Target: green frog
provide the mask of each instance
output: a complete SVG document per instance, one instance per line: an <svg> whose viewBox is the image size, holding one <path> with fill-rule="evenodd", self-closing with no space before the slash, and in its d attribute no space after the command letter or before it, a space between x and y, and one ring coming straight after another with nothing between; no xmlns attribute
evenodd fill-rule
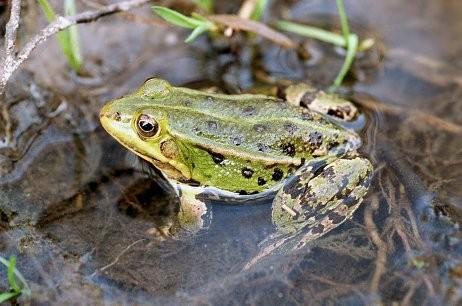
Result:
<svg viewBox="0 0 462 306"><path fill-rule="evenodd" d="M173 235L178 228L194 232L203 227L207 208L203 201L205 197L223 199L232 203L248 203L260 198L274 197L272 204L272 221L278 230L270 238L260 257L269 253L297 237L296 244L292 243L293 248L298 248L328 232L350 218L361 202L368 189L373 169L369 160L361 156L355 151L361 146L361 139L357 133L342 126L342 122L354 119L358 114L356 107L350 102L304 84L297 84L281 90L279 95L286 98L255 94L226 95L173 86L165 80L155 78L147 80L136 92L107 103L100 112L100 120L105 130L125 147L149 162L158 169L175 189L180 199L180 209L174 221L163 230L164 234Z"/></svg>

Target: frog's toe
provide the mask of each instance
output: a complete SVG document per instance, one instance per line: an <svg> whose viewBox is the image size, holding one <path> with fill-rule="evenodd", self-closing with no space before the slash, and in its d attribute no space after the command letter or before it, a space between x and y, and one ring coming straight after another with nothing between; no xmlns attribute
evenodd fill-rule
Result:
<svg viewBox="0 0 462 306"><path fill-rule="evenodd" d="M176 235L172 235L171 231L172 224L171 224L166 225L153 227L147 230L146 233L148 235L154 240L163 241L170 239L174 239Z"/></svg>

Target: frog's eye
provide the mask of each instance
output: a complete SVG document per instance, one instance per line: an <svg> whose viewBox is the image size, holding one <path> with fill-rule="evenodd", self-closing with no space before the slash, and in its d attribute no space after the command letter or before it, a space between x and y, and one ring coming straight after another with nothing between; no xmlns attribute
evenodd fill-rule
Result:
<svg viewBox="0 0 462 306"><path fill-rule="evenodd" d="M149 115L143 114L138 117L136 124L137 129L140 136L145 137L153 137L157 135L159 131L159 126L155 119Z"/></svg>

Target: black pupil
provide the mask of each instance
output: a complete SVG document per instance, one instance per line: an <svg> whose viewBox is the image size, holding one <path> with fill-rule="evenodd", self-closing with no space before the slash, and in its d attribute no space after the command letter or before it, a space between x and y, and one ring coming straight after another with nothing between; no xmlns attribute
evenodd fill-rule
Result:
<svg viewBox="0 0 462 306"><path fill-rule="evenodd" d="M139 125L141 129L145 132L150 132L154 130L154 126L151 122L144 120L140 120Z"/></svg>

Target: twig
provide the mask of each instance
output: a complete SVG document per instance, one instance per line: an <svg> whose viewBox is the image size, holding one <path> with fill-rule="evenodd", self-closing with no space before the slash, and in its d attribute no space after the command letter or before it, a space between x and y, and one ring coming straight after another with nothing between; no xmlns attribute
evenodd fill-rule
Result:
<svg viewBox="0 0 462 306"><path fill-rule="evenodd" d="M257 0L246 0L241 6L238 13L238 16L244 19L249 19L257 4ZM233 33L233 29L232 27L228 27L224 30L224 34L226 37L230 37Z"/></svg>
<svg viewBox="0 0 462 306"><path fill-rule="evenodd" d="M146 16L143 16L128 12L121 12L119 16L123 19L131 22L140 23L138 24L157 26L166 27L170 25L170 24L161 19L157 19ZM90 8L95 9L100 9L105 6L104 5L94 1L90 0L80 0L81 2Z"/></svg>
<svg viewBox="0 0 462 306"><path fill-rule="evenodd" d="M149 0L129 0L105 6L97 10L83 12L79 14L67 17L58 16L55 20L37 34L25 45L16 58L14 56L6 57L3 65L4 69L1 73L0 80L0 94L3 93L6 84L12 75L29 56L32 51L39 45L58 32L76 24L93 22L102 17L119 12L123 12L149 2ZM10 20L8 24L11 28L7 32L6 36L7 40L13 38L12 44L14 45L18 22L14 23L14 17L13 13L16 7L19 10L18 4L19 0L13 0L12 13ZM7 48L12 43L6 42ZM18 16L19 18L19 12L17 12Z"/></svg>
<svg viewBox="0 0 462 306"><path fill-rule="evenodd" d="M135 241L128 246L120 252L112 262L99 269L100 274L102 272L103 272L109 268L117 263L123 255L127 252L134 246L139 243L148 240L144 238ZM91 276L96 275L96 272L94 272Z"/></svg>
<svg viewBox="0 0 462 306"><path fill-rule="evenodd" d="M5 61L13 59L14 55L14 48L17 34L17 30L19 26L21 0L12 0L11 6L10 17L8 22L6 26L5 39Z"/></svg>

